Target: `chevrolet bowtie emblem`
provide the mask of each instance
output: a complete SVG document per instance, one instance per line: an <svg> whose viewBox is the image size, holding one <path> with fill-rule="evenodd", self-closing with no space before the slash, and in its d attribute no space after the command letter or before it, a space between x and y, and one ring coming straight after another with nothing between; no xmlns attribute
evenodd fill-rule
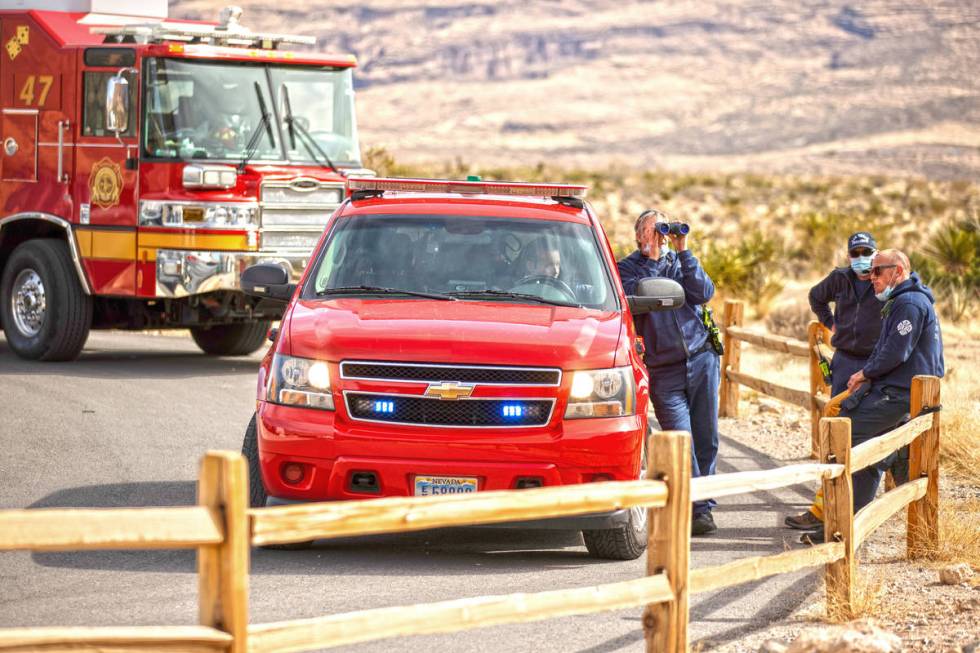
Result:
<svg viewBox="0 0 980 653"><path fill-rule="evenodd" d="M429 384L424 396L435 397L445 400L455 400L471 396L475 388L475 385L463 384L452 382L444 382L437 384Z"/></svg>

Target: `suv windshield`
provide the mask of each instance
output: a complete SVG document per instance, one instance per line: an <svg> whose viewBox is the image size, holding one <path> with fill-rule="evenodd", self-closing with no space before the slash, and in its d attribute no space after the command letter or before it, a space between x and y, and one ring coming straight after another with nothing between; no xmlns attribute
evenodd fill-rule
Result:
<svg viewBox="0 0 980 653"><path fill-rule="evenodd" d="M199 159L238 161L242 159L256 130L266 131L262 125L263 107L268 114L271 135L262 132L255 142L252 160L268 161L325 162L301 143L290 137L282 123L286 117L283 111L283 88L287 87L294 121L305 129L332 161L339 165L360 166L353 102L352 73L349 68L302 67L267 64L236 64L156 58L147 60L143 140L144 153L150 157L180 160Z"/></svg>
<svg viewBox="0 0 980 653"><path fill-rule="evenodd" d="M439 294L471 300L569 304L604 310L615 309L617 304L594 234L588 225L570 222L486 217L430 215L371 215L339 220L312 274L312 294L323 296L364 287L364 295L380 289Z"/></svg>

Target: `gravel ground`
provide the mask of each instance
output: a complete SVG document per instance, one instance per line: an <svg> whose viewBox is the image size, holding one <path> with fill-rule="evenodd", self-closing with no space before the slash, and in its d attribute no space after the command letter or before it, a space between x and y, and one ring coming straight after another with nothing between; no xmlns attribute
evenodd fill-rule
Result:
<svg viewBox="0 0 980 653"><path fill-rule="evenodd" d="M939 570L950 563L909 561L905 559L905 512L900 512L878 529L858 550L857 601L865 614L864 619L898 635L905 651L937 653L965 653L980 649L980 574L960 585L943 585L939 579ZM810 421L805 411L743 389L740 419L720 419L720 432L740 443L764 453L782 465L809 462ZM745 653L758 651L769 641L789 643L805 630L828 627L822 587L805 604L786 619L736 641L708 649L720 653ZM964 480L943 476L941 482L941 500L980 500L980 489ZM980 538L980 530L974 521L973 527Z"/></svg>

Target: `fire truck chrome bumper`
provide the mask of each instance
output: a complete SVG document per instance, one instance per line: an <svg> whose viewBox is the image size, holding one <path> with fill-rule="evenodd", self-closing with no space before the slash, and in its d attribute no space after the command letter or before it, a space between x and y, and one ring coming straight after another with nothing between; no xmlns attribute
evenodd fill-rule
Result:
<svg viewBox="0 0 980 653"><path fill-rule="evenodd" d="M249 266L260 263L280 263L288 269L291 282L298 281L309 260L309 255L278 252L229 252L176 250L158 249L156 255L156 296L176 298L217 291L240 289L240 275Z"/></svg>

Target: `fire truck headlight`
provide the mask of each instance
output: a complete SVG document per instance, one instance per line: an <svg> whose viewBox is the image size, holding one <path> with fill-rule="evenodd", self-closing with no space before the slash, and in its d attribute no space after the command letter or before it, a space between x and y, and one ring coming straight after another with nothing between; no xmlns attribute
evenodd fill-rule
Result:
<svg viewBox="0 0 980 653"><path fill-rule="evenodd" d="M259 209L255 203L230 203L226 204L209 202L156 201L142 200L140 204L140 224L147 226L169 226L185 228L204 228L251 229L258 227L259 217Z"/></svg>
<svg viewBox="0 0 980 653"><path fill-rule="evenodd" d="M162 202L148 201L140 201L140 225L161 225L164 211L164 206Z"/></svg>
<svg viewBox="0 0 980 653"><path fill-rule="evenodd" d="M236 186L238 177L237 170L231 166L204 164L189 164L184 167L182 174L184 188L197 189L209 188L220 189L228 189Z"/></svg>
<svg viewBox="0 0 980 653"><path fill-rule="evenodd" d="M334 410L334 403L331 391L329 368L325 361L278 355L273 357L272 368L266 395L267 400L274 403L326 410Z"/></svg>

